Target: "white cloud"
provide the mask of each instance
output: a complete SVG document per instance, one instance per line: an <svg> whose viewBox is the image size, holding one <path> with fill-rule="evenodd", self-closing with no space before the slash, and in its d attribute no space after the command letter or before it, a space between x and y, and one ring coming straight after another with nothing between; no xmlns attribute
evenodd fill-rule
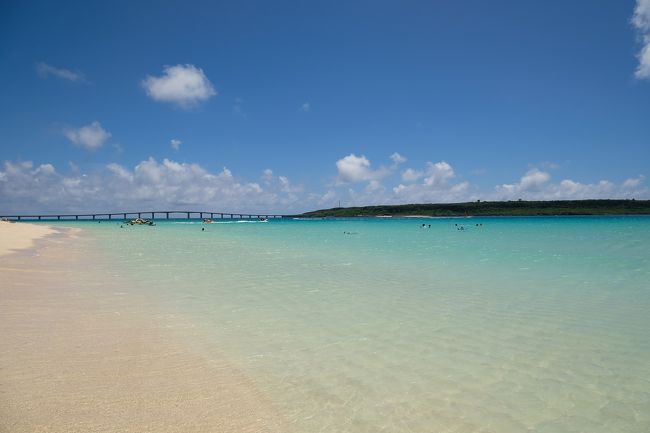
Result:
<svg viewBox="0 0 650 433"><path fill-rule="evenodd" d="M403 163L407 161L407 158L403 156L396 152L390 156L390 157L393 162L396 166Z"/></svg>
<svg viewBox="0 0 650 433"><path fill-rule="evenodd" d="M444 161L441 161L436 163L428 162L427 163L425 170L418 170L411 168L404 170L401 175L402 181L407 182L414 182L425 176L424 185L430 187L441 186L447 183L451 179L455 177L455 173L451 165Z"/></svg>
<svg viewBox="0 0 650 433"><path fill-rule="evenodd" d="M364 156L357 157L356 155L351 154L339 160L336 163L337 168L340 181L345 182L352 182L368 180L372 178L372 171L370 168L370 161Z"/></svg>
<svg viewBox="0 0 650 433"><path fill-rule="evenodd" d="M635 77L639 79L650 79L650 36L646 36L645 43L638 55L639 65L635 72Z"/></svg>
<svg viewBox="0 0 650 433"><path fill-rule="evenodd" d="M299 111L304 112L309 112L311 111L311 107L309 102L305 102L300 106Z"/></svg>
<svg viewBox="0 0 650 433"><path fill-rule="evenodd" d="M424 184L428 186L432 186L437 187L446 185L449 180L455 176L454 171L450 164L444 161L442 161L435 163L427 162L426 176L427 176L424 180Z"/></svg>
<svg viewBox="0 0 650 433"><path fill-rule="evenodd" d="M569 179L565 179L557 183L553 183L549 174L538 170L531 170L522 177L518 183L498 185L495 189L495 194L487 197L496 200L513 200L517 199L534 200L606 199L642 198L648 196L650 192L643 184L645 177L629 178L619 185L605 179L592 184L586 184Z"/></svg>
<svg viewBox="0 0 650 433"><path fill-rule="evenodd" d="M510 184L504 184L496 187L496 190L501 193L510 198L513 198L518 195L532 193L540 190L544 184L546 184L550 179L550 174L536 169L531 169L522 177L518 183Z"/></svg>
<svg viewBox="0 0 650 433"><path fill-rule="evenodd" d="M172 66L165 66L162 77L148 76L141 83L150 97L157 101L173 103L185 108L195 105L208 99L217 94L212 84L201 69L189 64L183 65L178 65Z"/></svg>
<svg viewBox="0 0 650 433"><path fill-rule="evenodd" d="M177 151L180 149L180 145L182 144L182 141L178 139L172 139L171 138L170 143L171 148Z"/></svg>
<svg viewBox="0 0 650 433"><path fill-rule="evenodd" d="M606 180L593 183L583 183L570 179L553 182L548 173L534 169L527 172L517 182L498 186L486 191L479 191L466 181L457 181L453 167L448 162L427 163L417 183L384 185L389 178L373 177L370 162L365 163L362 157L356 157L354 167L362 166L360 177L367 179L366 185L340 184L325 191L305 191L301 185L294 185L287 176L274 174L270 168L263 171L260 181L248 181L237 176L227 168L210 170L198 164L182 163L167 159L160 161L150 158L130 167L114 163L99 168L95 166L81 167L71 164L66 173L60 173L51 163L36 165L31 162L5 162L0 168L0 213L122 211L126 210L179 209L191 209L221 212L267 213L291 213L336 206L339 200L346 206L357 205L472 201L479 198L483 200L548 200L610 198L650 198L650 189L645 184L645 176L631 177L619 183Z"/></svg>
<svg viewBox="0 0 650 433"><path fill-rule="evenodd" d="M318 197L317 202L319 206L323 206L330 207L338 206L338 194L332 188L322 195Z"/></svg>
<svg viewBox="0 0 650 433"><path fill-rule="evenodd" d="M42 164L36 169L35 174L40 175L38 174L47 175L52 175L56 174L56 171L53 165L49 164Z"/></svg>
<svg viewBox="0 0 650 433"><path fill-rule="evenodd" d="M402 172L402 173L401 177L403 181L408 182L412 182L416 181L421 178L424 174L424 172L422 171L415 170L411 168L409 168Z"/></svg>
<svg viewBox="0 0 650 433"><path fill-rule="evenodd" d="M376 180L381 178L388 174L387 170L383 168L376 170L372 170L370 161L364 155L358 156L351 154L342 158L336 162L338 173L338 183L352 183L356 182Z"/></svg>
<svg viewBox="0 0 650 433"><path fill-rule="evenodd" d="M133 175L126 169L118 164L114 163L111 163L107 165L107 169L119 179L130 181L134 180L133 179Z"/></svg>
<svg viewBox="0 0 650 433"><path fill-rule="evenodd" d="M411 168L404 170L401 174L402 181L410 184L400 184L388 189L380 181L395 171L396 163L388 168L382 167L377 170L373 170L369 160L364 156L358 156L351 154L337 161L338 177L338 185L367 181L368 183L363 190L358 191L353 188L349 188L348 195L348 202L356 205L389 204L400 203L431 202L435 201L446 202L463 199L469 195L468 191L470 186L468 182L452 183L455 173L449 162L441 161L436 163L428 162L424 170L418 170ZM397 153L390 157L394 162L407 160ZM422 182L417 184L412 183L424 178Z"/></svg>
<svg viewBox="0 0 650 433"><path fill-rule="evenodd" d="M639 186L645 180L645 176L641 175L638 176L634 178L630 178L624 181L623 186L625 188L635 188Z"/></svg>
<svg viewBox="0 0 650 433"><path fill-rule="evenodd" d="M401 183L389 189L384 188L378 181L373 180L364 188L360 190L348 189L346 203L359 206L381 204L464 202L479 200L561 200L584 199L619 199L632 198L645 199L650 198L650 188L644 185L645 177L641 176L630 178L618 184L604 179L592 184L566 179L554 184L549 173L532 168L522 176L518 182L496 186L493 191L481 191L466 181L454 182L456 176L452 166L443 161L437 163L428 162L425 170L419 171L411 169L416 175L409 179L417 180L422 179L420 183Z"/></svg>
<svg viewBox="0 0 650 433"><path fill-rule="evenodd" d="M284 176L278 176L278 180L280 191L287 193L293 194L303 192L303 187L299 185L293 185L290 181L288 177Z"/></svg>
<svg viewBox="0 0 650 433"><path fill-rule="evenodd" d="M377 180L371 180L368 184L365 189L366 192L372 193L378 191L383 191L384 189L383 185Z"/></svg>
<svg viewBox="0 0 650 433"><path fill-rule="evenodd" d="M642 45L637 57L639 61L639 65L635 71L635 77L639 79L650 79L650 0L637 0L632 22L637 31L638 37Z"/></svg>
<svg viewBox="0 0 650 433"><path fill-rule="evenodd" d="M562 180L558 185L551 185L545 190L538 192L537 197L544 199L568 199L573 198L577 199L588 198L597 198L610 197L615 191L616 185L609 181L603 180L595 184L584 184L568 179Z"/></svg>
<svg viewBox="0 0 650 433"><path fill-rule="evenodd" d="M550 174L546 172L541 171L537 169L532 169L527 172L521 179L518 186L521 190L525 191L536 190L538 189L550 180Z"/></svg>
<svg viewBox="0 0 650 433"><path fill-rule="evenodd" d="M84 82L86 81L83 74L79 72L74 72L70 70L63 68L57 68L53 66L47 64L42 62L36 64L36 70L38 74L42 78L46 78L52 76L66 80L76 82Z"/></svg>
<svg viewBox="0 0 650 433"><path fill-rule="evenodd" d="M262 174L262 179L267 183L271 182L272 181L274 177L273 172L270 168L268 168L264 170Z"/></svg>
<svg viewBox="0 0 650 433"><path fill-rule="evenodd" d="M316 204L307 205L301 193L303 188L294 184L285 176L277 176L270 185L262 186L258 183L240 180L227 168L214 172L196 164L181 163L167 159L160 161L150 158L131 168L112 163L84 174L72 171L67 174L59 174L51 164L44 164L35 168L31 162L5 162L0 169L0 201L3 212L37 212L94 211L147 210L171 208L186 209L192 208L220 212L258 212L279 213L303 211Z"/></svg>
<svg viewBox="0 0 650 433"><path fill-rule="evenodd" d="M637 29L641 31L650 31L650 0L637 0L632 22Z"/></svg>
<svg viewBox="0 0 650 433"><path fill-rule="evenodd" d="M292 195L303 191L303 187L298 185L293 185L290 181L288 177L280 175L276 177L271 169L267 167L262 173L262 179L266 186L274 188L285 193L292 194Z"/></svg>
<svg viewBox="0 0 650 433"><path fill-rule="evenodd" d="M421 184L404 185L400 184L393 188L395 199L391 202L402 203L418 203L441 202L460 202L470 200L468 193L470 185L468 182L462 182L460 183L433 188L429 186Z"/></svg>
<svg viewBox="0 0 650 433"><path fill-rule="evenodd" d="M453 183L451 182L456 175L452 166L443 160L435 163L427 162L425 170L406 169L401 175L403 182L414 182L424 177L421 183L412 183L408 185L400 184L396 186L392 189L394 196L390 201L403 203L407 202L411 203L420 202L440 202L463 201L467 198L470 185L468 182Z"/></svg>
<svg viewBox="0 0 650 433"><path fill-rule="evenodd" d="M63 131L64 135L72 142L83 147L88 150L98 150L104 143L108 139L113 135L102 128L100 123L96 120L90 124L79 128L68 128Z"/></svg>

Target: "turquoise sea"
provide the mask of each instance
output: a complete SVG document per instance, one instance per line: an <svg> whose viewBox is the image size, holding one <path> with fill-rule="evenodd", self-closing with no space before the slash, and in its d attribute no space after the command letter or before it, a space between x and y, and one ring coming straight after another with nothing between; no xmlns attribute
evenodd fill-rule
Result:
<svg viewBox="0 0 650 433"><path fill-rule="evenodd" d="M532 217L528 218L388 218L337 220L202 223L184 220L158 221L155 227L124 226L114 221L57 223L82 228L102 247L116 274L130 282L125 291L144 293L156 304L189 322L205 352L217 351L244 371L298 432L550 432L650 432L650 217Z"/></svg>

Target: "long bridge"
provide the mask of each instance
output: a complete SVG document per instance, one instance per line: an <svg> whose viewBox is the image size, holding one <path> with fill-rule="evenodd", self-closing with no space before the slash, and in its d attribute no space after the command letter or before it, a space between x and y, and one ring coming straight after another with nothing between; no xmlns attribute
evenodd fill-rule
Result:
<svg viewBox="0 0 650 433"><path fill-rule="evenodd" d="M96 220L126 220L132 218L169 219L190 219L195 218L202 219L206 218L215 219L278 219L290 217L290 215L233 213L223 212L187 211L160 211L101 213L71 214L57 214L39 215L35 214L21 215L0 215L0 218L8 220Z"/></svg>

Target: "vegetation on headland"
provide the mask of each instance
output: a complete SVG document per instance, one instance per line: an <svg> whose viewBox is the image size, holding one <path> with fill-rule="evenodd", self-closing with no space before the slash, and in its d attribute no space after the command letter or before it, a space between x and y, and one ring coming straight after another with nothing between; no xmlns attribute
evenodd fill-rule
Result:
<svg viewBox="0 0 650 433"><path fill-rule="evenodd" d="M535 216L576 215L650 215L650 200L583 200L549 201L481 201L461 203L421 204L387 205L323 209L304 213L299 217L361 217L384 216L433 216L440 217L463 216Z"/></svg>

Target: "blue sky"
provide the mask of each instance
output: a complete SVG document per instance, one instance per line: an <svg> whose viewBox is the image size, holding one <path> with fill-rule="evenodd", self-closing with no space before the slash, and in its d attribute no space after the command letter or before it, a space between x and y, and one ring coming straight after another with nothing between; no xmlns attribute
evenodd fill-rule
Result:
<svg viewBox="0 0 650 433"><path fill-rule="evenodd" d="M112 210L174 207L257 212L292 212L341 205L505 199L649 198L650 136L650 1L512 1L222 2L3 2L0 6L0 137L0 212Z"/></svg>

